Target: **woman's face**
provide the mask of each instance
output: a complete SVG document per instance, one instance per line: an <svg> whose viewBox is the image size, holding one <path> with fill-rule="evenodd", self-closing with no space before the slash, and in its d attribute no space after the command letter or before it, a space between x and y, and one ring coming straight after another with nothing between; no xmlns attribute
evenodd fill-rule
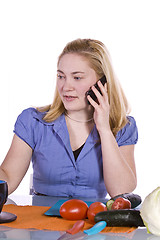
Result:
<svg viewBox="0 0 160 240"><path fill-rule="evenodd" d="M85 94L88 89L97 82L98 79L95 71L90 67L88 62L86 58L77 54L70 53L62 56L59 62L57 69L57 88L65 108L67 111L78 110L78 111L84 109L88 108L87 100Z"/></svg>

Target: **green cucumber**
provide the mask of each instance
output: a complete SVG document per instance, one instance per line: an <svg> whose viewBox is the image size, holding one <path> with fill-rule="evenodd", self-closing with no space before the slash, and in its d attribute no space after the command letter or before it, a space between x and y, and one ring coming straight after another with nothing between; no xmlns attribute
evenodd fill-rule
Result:
<svg viewBox="0 0 160 240"><path fill-rule="evenodd" d="M141 197L137 194L131 193L123 193L125 194L121 194L111 198L110 200L114 200L114 202L117 198L121 197L127 199L131 202L131 208L134 208L138 206L142 201Z"/></svg>
<svg viewBox="0 0 160 240"><path fill-rule="evenodd" d="M112 206L112 205L114 202L115 201L111 199L109 200L108 200L106 204L107 208L107 210L111 210Z"/></svg>
<svg viewBox="0 0 160 240"><path fill-rule="evenodd" d="M96 223L97 222L102 221L106 221L107 225L107 226L116 227L135 227L144 226L143 220L142 219L140 215L140 211L139 210L129 209L121 209L117 210L111 210L100 212L96 214L94 219Z"/></svg>

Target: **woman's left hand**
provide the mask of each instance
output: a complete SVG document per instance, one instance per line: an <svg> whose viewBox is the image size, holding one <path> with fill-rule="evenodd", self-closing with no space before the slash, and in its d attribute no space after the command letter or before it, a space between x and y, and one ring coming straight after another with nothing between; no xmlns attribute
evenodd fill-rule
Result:
<svg viewBox="0 0 160 240"><path fill-rule="evenodd" d="M96 96L98 101L99 102L94 101L89 95L87 97L89 101L94 108L94 115L93 115L96 126L100 134L100 132L106 130L104 129L110 130L109 119L109 114L110 108L108 100L108 94L106 88L107 90L107 87L105 83L104 87L100 81L98 81L98 85L101 91L101 93L94 87L96 86L92 86L92 90ZM101 94L102 92L102 96Z"/></svg>

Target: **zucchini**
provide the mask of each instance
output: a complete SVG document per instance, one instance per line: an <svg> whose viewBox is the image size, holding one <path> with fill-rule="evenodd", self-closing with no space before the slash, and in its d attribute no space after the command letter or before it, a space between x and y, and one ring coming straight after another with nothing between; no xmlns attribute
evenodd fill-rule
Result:
<svg viewBox="0 0 160 240"><path fill-rule="evenodd" d="M112 205L114 202L115 201L111 199L109 200L108 200L106 204L107 208L107 210L111 210L112 206Z"/></svg>
<svg viewBox="0 0 160 240"><path fill-rule="evenodd" d="M144 226L143 220L142 219L140 215L140 211L139 210L129 209L121 209L117 210L111 210L100 212L96 214L94 219L96 223L97 222L102 221L106 221L107 225L107 226L116 227L133 227Z"/></svg>
<svg viewBox="0 0 160 240"><path fill-rule="evenodd" d="M114 197L109 200L115 200L120 197L127 199L131 202L131 208L134 208L138 206L142 201L141 197L137 194L131 193L123 193L125 194L121 194Z"/></svg>

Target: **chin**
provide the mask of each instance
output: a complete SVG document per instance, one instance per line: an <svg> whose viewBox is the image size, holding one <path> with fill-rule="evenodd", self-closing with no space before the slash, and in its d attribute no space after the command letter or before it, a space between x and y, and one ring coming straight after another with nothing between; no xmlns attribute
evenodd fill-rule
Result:
<svg viewBox="0 0 160 240"><path fill-rule="evenodd" d="M82 103L84 104L72 103L64 103L66 102L63 103L66 110L69 111L75 111L86 110L87 104L85 103L86 104Z"/></svg>

